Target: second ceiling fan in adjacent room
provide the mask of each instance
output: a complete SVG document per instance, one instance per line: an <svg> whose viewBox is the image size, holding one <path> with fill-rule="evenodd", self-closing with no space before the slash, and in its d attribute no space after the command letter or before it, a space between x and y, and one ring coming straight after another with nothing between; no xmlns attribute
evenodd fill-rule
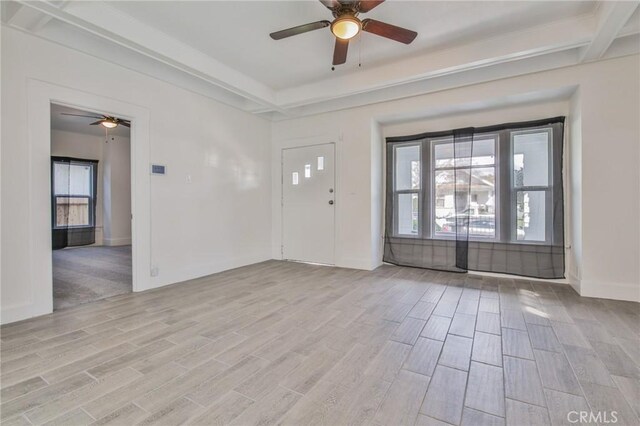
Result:
<svg viewBox="0 0 640 426"><path fill-rule="evenodd" d="M358 19L359 14L368 12L384 2L384 0L364 0L358 1L336 0L320 0L332 13L335 19L333 21L323 20L294 27L271 33L271 39L278 40L322 28L330 27L332 33L336 38L332 65L338 65L346 63L349 41L362 31L370 33L409 45L417 36L417 32L369 18L362 20Z"/></svg>
<svg viewBox="0 0 640 426"><path fill-rule="evenodd" d="M120 125L127 127L131 127L130 121L111 116L105 115L88 115L68 113L62 112L61 115L74 116L90 118L98 120L88 124L91 125L101 125L107 129L111 129L116 127Z"/></svg>

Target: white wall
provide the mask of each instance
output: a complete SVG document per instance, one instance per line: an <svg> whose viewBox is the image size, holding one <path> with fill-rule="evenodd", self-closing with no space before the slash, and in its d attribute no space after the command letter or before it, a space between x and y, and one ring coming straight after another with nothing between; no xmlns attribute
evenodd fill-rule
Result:
<svg viewBox="0 0 640 426"><path fill-rule="evenodd" d="M581 271L570 275L585 295L635 300L640 300L640 188L639 159L640 133L637 118L640 114L639 84L640 78L639 59L637 55L532 74L356 108L278 122L272 125L273 203L273 257L279 258L280 236L280 207L279 154L283 147L305 145L311 140L336 139L337 147L336 262L340 266L370 269L380 265L380 248L382 212L380 190L383 173L380 150L380 125L385 136L410 134L469 126L477 126L563 115L569 115L567 133L572 138L570 151L577 155L568 162L572 170L582 169L569 176L582 179L580 183L570 182L566 193L573 203L580 199L581 207L572 206L580 228L570 219L566 228L580 235L573 244L579 244L568 257ZM577 111L575 102L579 102L580 118L571 117ZM578 195L571 195L571 189L577 185ZM579 98L570 99L577 89L580 94Z"/></svg>
<svg viewBox="0 0 640 426"><path fill-rule="evenodd" d="M138 225L150 227L151 264L158 267L159 276L149 278L151 288L196 277L270 258L271 193L270 122L122 67L2 26L2 120L1 171L2 175L1 310L3 323L46 313L46 307L33 301L47 284L33 278L30 241L32 217L50 214L50 200L29 198L32 187L46 182L32 182L32 168L45 166L40 162L32 162L34 154L28 142L32 124L28 122L30 81L38 80L131 105L150 114L150 158L152 162L167 165L167 175L150 177L151 222ZM40 152L38 158L46 157L50 152ZM38 236L45 245L48 236ZM140 164L140 168L148 170L149 164Z"/></svg>
<svg viewBox="0 0 640 426"><path fill-rule="evenodd" d="M113 246L131 244L131 170L130 163L131 159L130 138L122 136L109 136L107 144L102 137L103 161L99 167L104 175L102 183L104 198L103 206L104 224L104 245Z"/></svg>

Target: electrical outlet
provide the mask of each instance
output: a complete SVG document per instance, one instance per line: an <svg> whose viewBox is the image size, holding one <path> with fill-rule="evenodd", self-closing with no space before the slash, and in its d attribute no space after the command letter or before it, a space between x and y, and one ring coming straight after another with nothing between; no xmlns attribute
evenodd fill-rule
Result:
<svg viewBox="0 0 640 426"><path fill-rule="evenodd" d="M153 266L150 271L150 273L151 277L155 277L158 276L159 272L159 268L157 266Z"/></svg>

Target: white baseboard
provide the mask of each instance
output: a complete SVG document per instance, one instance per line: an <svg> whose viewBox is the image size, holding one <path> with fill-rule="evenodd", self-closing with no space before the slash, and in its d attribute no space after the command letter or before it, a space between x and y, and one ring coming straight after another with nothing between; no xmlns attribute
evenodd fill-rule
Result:
<svg viewBox="0 0 640 426"><path fill-rule="evenodd" d="M150 279L148 288L140 289L136 291L143 291L161 287L214 274L220 272L269 260L271 260L271 256L265 252L265 253L256 254L216 261L210 263L198 265L193 265L171 271L163 270L163 266L159 265L159 275Z"/></svg>
<svg viewBox="0 0 640 426"><path fill-rule="evenodd" d="M600 281L588 281L582 280L579 287L581 296L636 302L640 302L640 284L636 283L608 283Z"/></svg>
<svg viewBox="0 0 640 426"><path fill-rule="evenodd" d="M39 306L34 302L30 303L26 303L2 308L0 312L0 324L7 324L31 318L48 314L52 312L52 307Z"/></svg>
<svg viewBox="0 0 640 426"><path fill-rule="evenodd" d="M127 237L123 238L103 238L103 245L108 246L114 246L131 245L132 241L131 237Z"/></svg>
<svg viewBox="0 0 640 426"><path fill-rule="evenodd" d="M579 294L581 294L581 280L574 274L570 272L568 273L568 277L569 285Z"/></svg>
<svg viewBox="0 0 640 426"><path fill-rule="evenodd" d="M370 271L374 269L380 265L374 265L371 259L364 258L343 258L337 260L335 266L345 268L364 270Z"/></svg>

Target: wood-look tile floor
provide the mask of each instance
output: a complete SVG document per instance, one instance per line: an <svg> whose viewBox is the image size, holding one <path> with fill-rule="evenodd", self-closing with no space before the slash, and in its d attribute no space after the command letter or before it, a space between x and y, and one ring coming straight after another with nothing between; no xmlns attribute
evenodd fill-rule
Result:
<svg viewBox="0 0 640 426"><path fill-rule="evenodd" d="M611 421L614 411L617 424L638 425L640 410L640 313L639 304L582 298L567 286L522 280L481 277L386 266L370 272L270 261L143 293L121 295L1 327L1 394L0 417L2 424L119 424L351 425L356 424L395 425L521 425L570 424L582 410Z"/></svg>

